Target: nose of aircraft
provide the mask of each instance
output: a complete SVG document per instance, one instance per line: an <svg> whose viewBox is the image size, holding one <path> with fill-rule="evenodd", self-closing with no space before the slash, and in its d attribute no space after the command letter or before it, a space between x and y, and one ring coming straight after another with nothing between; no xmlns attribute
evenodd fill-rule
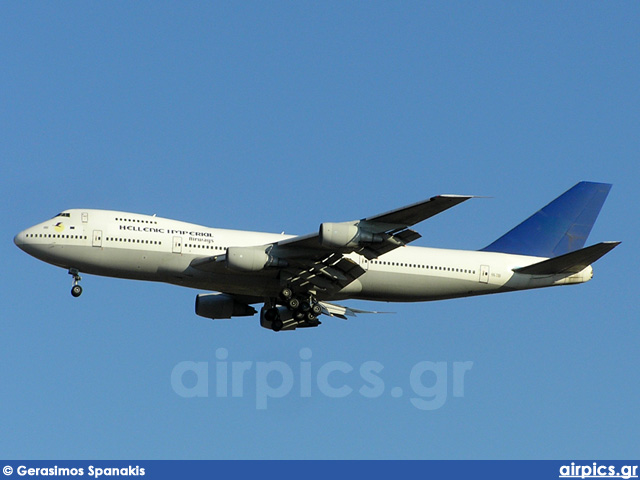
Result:
<svg viewBox="0 0 640 480"><path fill-rule="evenodd" d="M24 240L25 236L24 231L19 233L14 237L14 243L21 249L24 244Z"/></svg>

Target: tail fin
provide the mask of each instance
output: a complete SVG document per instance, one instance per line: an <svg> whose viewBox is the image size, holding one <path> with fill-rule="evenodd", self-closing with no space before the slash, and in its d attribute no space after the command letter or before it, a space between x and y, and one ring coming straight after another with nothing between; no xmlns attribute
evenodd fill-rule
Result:
<svg viewBox="0 0 640 480"><path fill-rule="evenodd" d="M504 235L480 251L498 252L551 258L578 250L583 247L604 202L611 188L611 184L588 182L583 181L573 187Z"/></svg>

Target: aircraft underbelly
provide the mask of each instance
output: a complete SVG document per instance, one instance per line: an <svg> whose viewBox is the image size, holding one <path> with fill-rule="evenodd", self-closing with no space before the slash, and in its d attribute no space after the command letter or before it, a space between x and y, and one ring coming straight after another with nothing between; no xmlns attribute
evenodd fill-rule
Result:
<svg viewBox="0 0 640 480"><path fill-rule="evenodd" d="M452 278L432 275L389 272L369 272L360 278L362 285L362 290L356 298L387 301L424 301L486 293L489 293L496 290L496 285L482 284L475 280Z"/></svg>

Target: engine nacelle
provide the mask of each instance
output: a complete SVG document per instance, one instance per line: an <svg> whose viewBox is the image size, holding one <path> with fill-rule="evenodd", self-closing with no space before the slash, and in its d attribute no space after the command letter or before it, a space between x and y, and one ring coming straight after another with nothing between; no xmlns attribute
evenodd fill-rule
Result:
<svg viewBox="0 0 640 480"><path fill-rule="evenodd" d="M250 272L259 271L270 266L286 266L286 262L270 255L266 251L266 247L262 246L252 246L250 247L228 247L226 255L226 264L229 269L244 272Z"/></svg>
<svg viewBox="0 0 640 480"><path fill-rule="evenodd" d="M324 246L338 248L356 247L362 244L380 242L384 239L380 235L362 230L358 225L348 222L345 223L321 223L319 231L320 242Z"/></svg>
<svg viewBox="0 0 640 480"><path fill-rule="evenodd" d="M223 294L212 293L210 294L200 294L196 296L195 309L196 314L203 317L213 319L227 319L236 316L253 316L257 311L249 305L237 301L229 295Z"/></svg>

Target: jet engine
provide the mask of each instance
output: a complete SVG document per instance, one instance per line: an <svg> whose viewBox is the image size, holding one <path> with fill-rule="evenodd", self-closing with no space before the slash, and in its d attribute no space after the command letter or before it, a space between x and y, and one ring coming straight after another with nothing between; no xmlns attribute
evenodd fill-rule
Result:
<svg viewBox="0 0 640 480"><path fill-rule="evenodd" d="M319 234L321 245L332 248L341 248L356 247L362 244L368 243L383 242L382 236L363 230L356 224L348 222L344 223L323 223L320 225Z"/></svg>
<svg viewBox="0 0 640 480"><path fill-rule="evenodd" d="M248 272L259 271L271 266L278 267L287 266L285 262L267 253L266 246L251 246L249 247L228 247L226 255L226 263L228 268L235 271Z"/></svg>
<svg viewBox="0 0 640 480"><path fill-rule="evenodd" d="M219 293L211 293L209 294L200 294L196 296L195 311L197 315L207 318L216 319L227 319L236 316L251 316L257 313L255 309L249 305L237 301L232 297L228 295Z"/></svg>

